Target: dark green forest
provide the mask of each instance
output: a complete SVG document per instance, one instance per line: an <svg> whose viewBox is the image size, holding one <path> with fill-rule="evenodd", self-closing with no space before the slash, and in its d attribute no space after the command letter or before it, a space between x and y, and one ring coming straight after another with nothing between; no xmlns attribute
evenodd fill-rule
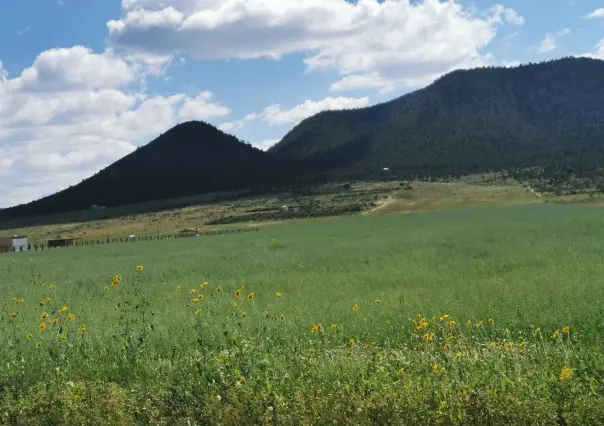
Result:
<svg viewBox="0 0 604 426"><path fill-rule="evenodd" d="M360 179L439 179L492 171L504 171L517 179L538 182L545 188L560 187L561 182L574 182L579 188L595 185L604 190L603 169L604 163L604 61L584 58L565 58L558 60L509 68L483 68L455 71L440 78L427 87L385 103L362 109L322 112L301 122L268 152L260 151L206 123L190 122L178 125L148 144L73 187L31 203L0 211L0 220L81 210L94 205L113 206L222 190L293 188L336 180Z"/></svg>

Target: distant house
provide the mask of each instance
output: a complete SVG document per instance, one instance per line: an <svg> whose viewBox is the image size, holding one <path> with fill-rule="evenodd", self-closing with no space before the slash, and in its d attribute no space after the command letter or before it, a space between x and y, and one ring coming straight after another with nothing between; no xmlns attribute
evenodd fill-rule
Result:
<svg viewBox="0 0 604 426"><path fill-rule="evenodd" d="M16 251L19 252L24 251L28 251L29 247L27 236L22 236L16 235L12 237L0 237L0 253L4 253Z"/></svg>
<svg viewBox="0 0 604 426"><path fill-rule="evenodd" d="M49 240L48 243L48 248L63 247L73 246L74 245L74 241L73 237L68 239L59 239Z"/></svg>

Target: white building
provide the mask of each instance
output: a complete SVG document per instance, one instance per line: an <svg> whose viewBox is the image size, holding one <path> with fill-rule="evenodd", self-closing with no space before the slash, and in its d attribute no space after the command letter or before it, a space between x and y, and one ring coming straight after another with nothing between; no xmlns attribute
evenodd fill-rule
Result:
<svg viewBox="0 0 604 426"><path fill-rule="evenodd" d="M27 251L28 249L28 240L26 236L19 236L15 235L12 240L12 244L14 248L14 251L20 252L21 251Z"/></svg>

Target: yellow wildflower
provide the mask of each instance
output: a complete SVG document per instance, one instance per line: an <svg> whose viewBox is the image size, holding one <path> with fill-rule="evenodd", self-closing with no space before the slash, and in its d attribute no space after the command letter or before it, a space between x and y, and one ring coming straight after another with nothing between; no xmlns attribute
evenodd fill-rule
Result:
<svg viewBox="0 0 604 426"><path fill-rule="evenodd" d="M249 299L247 300L253 300L255 296L255 293L254 292L250 292L247 298Z"/></svg>
<svg viewBox="0 0 604 426"><path fill-rule="evenodd" d="M219 293L223 290L222 289L221 285L217 285L216 288L216 292Z"/></svg>
<svg viewBox="0 0 604 426"><path fill-rule="evenodd" d="M331 324L330 327L332 329L336 329L337 328L337 324Z"/></svg>
<svg viewBox="0 0 604 426"><path fill-rule="evenodd" d="M55 288L56 287L52 284L50 284L48 288L51 290L54 290Z"/></svg>
<svg viewBox="0 0 604 426"><path fill-rule="evenodd" d="M239 289L235 291L234 295L236 298L240 298L242 290L240 289Z"/></svg>
<svg viewBox="0 0 604 426"><path fill-rule="evenodd" d="M105 286L104 289L104 290L106 293L109 289L109 287Z"/></svg>
<svg viewBox="0 0 604 426"><path fill-rule="evenodd" d="M509 336L510 334L510 330L506 328L503 333L504 336Z"/></svg>
<svg viewBox="0 0 604 426"><path fill-rule="evenodd" d="M381 304L382 302L382 300L378 298L379 299L375 299L375 303L377 304Z"/></svg>
<svg viewBox="0 0 604 426"><path fill-rule="evenodd" d="M25 336L26 339L30 339L34 336L30 333L29 333L25 335Z"/></svg>
<svg viewBox="0 0 604 426"><path fill-rule="evenodd" d="M138 272L142 272L144 269L145 268L141 265L139 265L136 267L136 271Z"/></svg>
<svg viewBox="0 0 604 426"><path fill-rule="evenodd" d="M204 289L205 288L208 286L208 282L203 282L200 286L200 288Z"/></svg>
<svg viewBox="0 0 604 426"><path fill-rule="evenodd" d="M198 301L203 301L205 297L204 295L200 294L199 294L197 298Z"/></svg>
<svg viewBox="0 0 604 426"><path fill-rule="evenodd" d="M46 320L48 318L48 314L49 313L45 312L41 315L41 319L44 320Z"/></svg>
<svg viewBox="0 0 604 426"><path fill-rule="evenodd" d="M242 314L242 318L246 318L247 316L246 312L243 312Z"/></svg>
<svg viewBox="0 0 604 426"><path fill-rule="evenodd" d="M68 314L66 318L71 321L75 320L76 319L76 315L75 315L71 313L69 314Z"/></svg>
<svg viewBox="0 0 604 426"><path fill-rule="evenodd" d="M455 359L458 360L461 358L461 353L459 352L455 355Z"/></svg>
<svg viewBox="0 0 604 426"><path fill-rule="evenodd" d="M478 328L482 328L483 324L483 321L479 321L478 323L477 321L476 327Z"/></svg>
<svg viewBox="0 0 604 426"><path fill-rule="evenodd" d="M438 368L438 364L434 363L433 363L431 367L432 372L435 373L437 372L439 367Z"/></svg>
<svg viewBox="0 0 604 426"><path fill-rule="evenodd" d="M14 303L17 303L18 301L18 299L14 297L10 300Z"/></svg>
<svg viewBox="0 0 604 426"><path fill-rule="evenodd" d="M35 346L36 349L40 349L42 345L42 344L41 342L37 342Z"/></svg>
<svg viewBox="0 0 604 426"><path fill-rule="evenodd" d="M571 368L565 367L563 368L562 368L559 379L561 381L567 380L573 376L573 371Z"/></svg>
<svg viewBox="0 0 604 426"><path fill-rule="evenodd" d="M24 298L20 298L18 301L19 304L23 304L25 301L25 299Z"/></svg>
<svg viewBox="0 0 604 426"><path fill-rule="evenodd" d="M48 304L50 303L52 299L48 297L44 299L43 298L43 302L44 304Z"/></svg>
<svg viewBox="0 0 604 426"><path fill-rule="evenodd" d="M178 285L175 289L176 292L180 292L182 288L181 285Z"/></svg>
<svg viewBox="0 0 604 426"><path fill-rule="evenodd" d="M231 305L233 309L237 307L237 304L234 300L231 304Z"/></svg>
<svg viewBox="0 0 604 426"><path fill-rule="evenodd" d="M446 350L450 349L450 345L449 343L445 343L444 345L443 343L443 349Z"/></svg>
<svg viewBox="0 0 604 426"><path fill-rule="evenodd" d="M467 320L465 324L467 328L471 327L472 323L472 322L471 320Z"/></svg>
<svg viewBox="0 0 604 426"><path fill-rule="evenodd" d="M311 329L311 332L314 333L318 333L319 331L319 327L317 325L313 325Z"/></svg>
<svg viewBox="0 0 604 426"><path fill-rule="evenodd" d="M561 331L557 330L553 333L552 338L554 338L555 339L560 337L560 332Z"/></svg>
<svg viewBox="0 0 604 426"><path fill-rule="evenodd" d="M198 317L201 315L202 311L201 309L197 309L196 311L195 309L194 315Z"/></svg>
<svg viewBox="0 0 604 426"><path fill-rule="evenodd" d="M452 328L456 326L456 321L451 320L450 322L449 320L449 327L451 327Z"/></svg>
<svg viewBox="0 0 604 426"><path fill-rule="evenodd" d="M39 328L42 332L43 331L45 330L47 326L46 323L40 323Z"/></svg>
<svg viewBox="0 0 604 426"><path fill-rule="evenodd" d="M15 320L17 316L17 313L13 312L10 315L11 320Z"/></svg>
<svg viewBox="0 0 604 426"><path fill-rule="evenodd" d="M269 317L269 313L268 311L264 311L263 314L267 319Z"/></svg>
<svg viewBox="0 0 604 426"><path fill-rule="evenodd" d="M52 321L52 322L54 325L58 325L60 323L60 319L58 318L54 318Z"/></svg>
<svg viewBox="0 0 604 426"><path fill-rule="evenodd" d="M355 303L352 308L352 311L355 313L357 313L359 308L358 309L358 304Z"/></svg>
<svg viewBox="0 0 604 426"><path fill-rule="evenodd" d="M276 297L282 297L282 292L278 291L275 293Z"/></svg>
<svg viewBox="0 0 604 426"><path fill-rule="evenodd" d="M422 340L427 341L432 341L434 339L435 335L433 332L429 332L431 333L426 333L422 336Z"/></svg>
<svg viewBox="0 0 604 426"><path fill-rule="evenodd" d="M59 336L60 340L67 340L67 335L64 333Z"/></svg>
<svg viewBox="0 0 604 426"><path fill-rule="evenodd" d="M87 329L86 325L82 324L80 329L82 334L83 334L87 333Z"/></svg>
<svg viewBox="0 0 604 426"><path fill-rule="evenodd" d="M350 338L348 342L349 345L354 345L355 343L355 342L354 338Z"/></svg>
<svg viewBox="0 0 604 426"><path fill-rule="evenodd" d="M189 294L193 295L194 294L198 291L194 288L193 288L189 290Z"/></svg>
<svg viewBox="0 0 604 426"><path fill-rule="evenodd" d="M488 320L487 320L490 325L494 325L494 319L492 318L488 318Z"/></svg>
<svg viewBox="0 0 604 426"><path fill-rule="evenodd" d="M570 328L569 326L565 326L562 328L562 332L566 334L569 334L570 332Z"/></svg>
<svg viewBox="0 0 604 426"><path fill-rule="evenodd" d="M440 321L443 322L447 320L449 316L448 314L445 314L440 317Z"/></svg>
<svg viewBox="0 0 604 426"><path fill-rule="evenodd" d="M278 318L282 321L286 320L285 319L285 316L284 315L280 315L280 318Z"/></svg>
<svg viewBox="0 0 604 426"><path fill-rule="evenodd" d="M64 306L59 309L58 311L59 313L63 313L67 311L68 309L68 307L64 305Z"/></svg>

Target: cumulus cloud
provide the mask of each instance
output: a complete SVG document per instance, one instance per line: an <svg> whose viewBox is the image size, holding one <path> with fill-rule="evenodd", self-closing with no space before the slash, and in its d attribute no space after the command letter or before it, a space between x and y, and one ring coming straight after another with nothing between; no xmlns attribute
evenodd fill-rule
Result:
<svg viewBox="0 0 604 426"><path fill-rule="evenodd" d="M137 144L157 136L175 124L180 117L205 119L224 115L230 111L224 105L211 103L212 93L204 92L195 97L178 94L167 96L147 96L138 84L147 75L159 75L169 60L165 57L136 55L121 58L108 51L99 54L79 45L71 48L53 49L41 53L30 67L23 70L18 76L11 79L0 61L0 208L30 201L77 183L134 150Z"/></svg>
<svg viewBox="0 0 604 426"><path fill-rule="evenodd" d="M599 8L588 14L584 16L585 19L589 19L604 18L604 8Z"/></svg>
<svg viewBox="0 0 604 426"><path fill-rule="evenodd" d="M369 97L356 98L340 97L328 97L319 101L306 100L306 101L289 109L284 109L281 105L277 104L270 105L264 108L261 112L247 114L243 119L233 122L225 122L218 127L225 132L235 132L241 129L250 122L258 120L273 126L282 125L286 125L295 126L303 120L320 112L328 110L335 110L359 108L369 105L370 101Z"/></svg>
<svg viewBox="0 0 604 426"><path fill-rule="evenodd" d="M426 0L419 2L408 0L359 0L355 3L338 0L122 0L123 17L107 22L111 44L128 50L148 52L161 55L188 54L199 59L258 58L278 58L290 52L307 52L311 55L305 61L308 69L333 68L343 77L330 88L335 91L371 88L389 92L400 86L415 86L424 84L453 69L484 65L489 59L479 52L488 45L502 24L521 26L525 21L515 10L496 5L477 14L455 1Z"/></svg>
<svg viewBox="0 0 604 426"><path fill-rule="evenodd" d="M595 59L599 59L604 60L604 38L603 38L596 44L595 48L595 52L589 52L578 56L582 57L587 57Z"/></svg>
<svg viewBox="0 0 604 426"><path fill-rule="evenodd" d="M547 33L542 41L538 50L538 53L544 53L552 51L556 49L557 41L561 38L569 34L571 31L568 27L555 33Z"/></svg>

